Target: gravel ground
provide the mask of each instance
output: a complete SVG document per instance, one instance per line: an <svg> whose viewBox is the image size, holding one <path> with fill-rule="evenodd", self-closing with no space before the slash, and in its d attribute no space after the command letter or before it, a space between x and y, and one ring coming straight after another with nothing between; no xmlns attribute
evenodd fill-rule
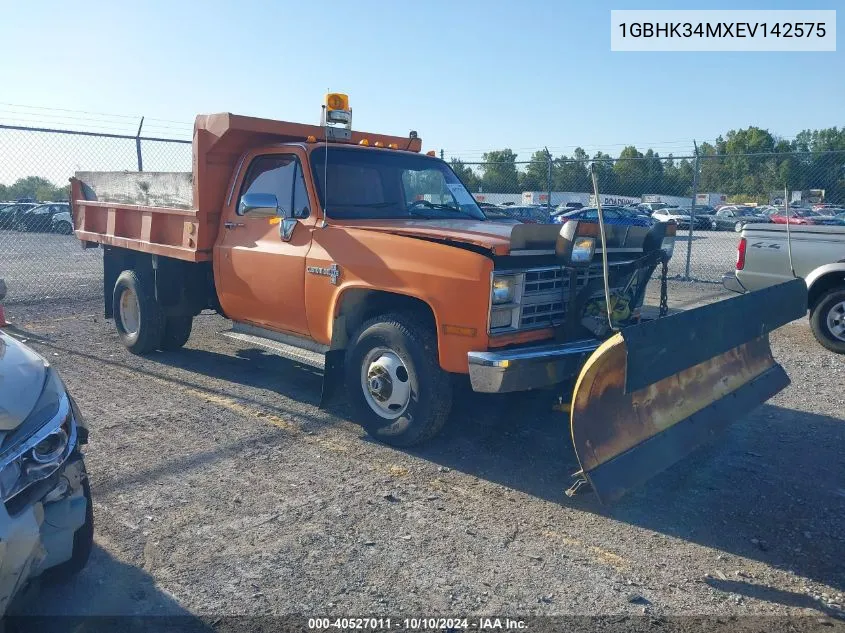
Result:
<svg viewBox="0 0 845 633"><path fill-rule="evenodd" d="M350 419L342 394L326 411L318 408L321 378L309 368L232 343L216 335L229 324L214 314L201 314L185 350L140 358L127 353L94 301L10 306L8 310L20 336L57 366L92 428L87 458L95 502L96 548L89 566L67 585L42 590L41 599L26 607L34 614L228 615L247 614L465 615L598 614L642 615L808 615L838 618L845 603L845 423L845 362L817 345L805 321L792 323L772 335L773 350L794 384L729 430L715 444L665 472L612 507L600 507L590 495L568 500L563 493L577 467L567 434L567 418L551 410L554 392L485 397L461 389L453 415L443 435L421 449L398 450L370 441ZM716 285L671 283L672 306L689 307L725 297Z"/></svg>

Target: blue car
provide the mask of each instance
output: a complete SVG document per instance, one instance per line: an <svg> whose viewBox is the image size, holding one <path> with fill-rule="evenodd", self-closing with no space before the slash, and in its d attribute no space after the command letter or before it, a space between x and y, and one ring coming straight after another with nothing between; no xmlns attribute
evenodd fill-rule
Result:
<svg viewBox="0 0 845 633"><path fill-rule="evenodd" d="M653 225L655 221L632 210L617 206L603 206L602 210L605 223L610 224L649 227ZM556 215L552 218L553 222L561 224L571 220L589 221L598 222L598 210L594 206L563 213Z"/></svg>

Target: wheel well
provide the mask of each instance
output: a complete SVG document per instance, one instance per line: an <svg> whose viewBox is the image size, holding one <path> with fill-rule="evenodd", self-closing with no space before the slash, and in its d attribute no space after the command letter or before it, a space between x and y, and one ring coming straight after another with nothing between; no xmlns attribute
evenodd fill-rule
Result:
<svg viewBox="0 0 845 633"><path fill-rule="evenodd" d="M433 310L428 303L418 298L393 292L352 288L344 292L340 299L340 305L334 320L332 331L331 349L337 350L346 348L350 337L357 331L364 322L379 315L394 312L409 312L421 317L436 332L436 322Z"/></svg>
<svg viewBox="0 0 845 633"><path fill-rule="evenodd" d="M105 247L104 258L103 294L104 298L105 318L113 318L112 295L115 283L121 272L125 270L133 270L143 277L154 279L156 299L168 316L194 316L207 307L214 307L216 303L210 262L195 263L116 247Z"/></svg>
<svg viewBox="0 0 845 633"><path fill-rule="evenodd" d="M845 288L845 274L841 271L830 272L817 279L812 285L808 293L808 306L811 310L825 293L834 288L839 287Z"/></svg>

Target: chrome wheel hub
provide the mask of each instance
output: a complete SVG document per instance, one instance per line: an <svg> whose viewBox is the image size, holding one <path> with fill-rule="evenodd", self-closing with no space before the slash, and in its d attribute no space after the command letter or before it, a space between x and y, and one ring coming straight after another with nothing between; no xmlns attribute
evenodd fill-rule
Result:
<svg viewBox="0 0 845 633"><path fill-rule="evenodd" d="M404 363L394 351L384 348L377 348L370 351L363 360L361 370L361 386L368 404L374 412L385 419L392 420L399 418L405 411L410 401L411 391L408 371Z"/></svg>
<svg viewBox="0 0 845 633"><path fill-rule="evenodd" d="M133 335L138 332L140 324L140 309L138 299L136 293L128 288L124 288L120 297L120 318L124 331L128 334Z"/></svg>
<svg viewBox="0 0 845 633"><path fill-rule="evenodd" d="M845 341L845 301L833 305L827 314L827 326L833 336L840 340Z"/></svg>

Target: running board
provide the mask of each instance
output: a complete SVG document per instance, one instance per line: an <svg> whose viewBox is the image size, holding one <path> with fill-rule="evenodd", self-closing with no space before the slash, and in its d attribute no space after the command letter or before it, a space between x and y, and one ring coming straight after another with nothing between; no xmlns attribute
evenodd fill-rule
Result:
<svg viewBox="0 0 845 633"><path fill-rule="evenodd" d="M221 335L233 341L262 349L266 351L293 361L319 369L325 369L325 354L305 349L266 337L233 330L221 332Z"/></svg>

